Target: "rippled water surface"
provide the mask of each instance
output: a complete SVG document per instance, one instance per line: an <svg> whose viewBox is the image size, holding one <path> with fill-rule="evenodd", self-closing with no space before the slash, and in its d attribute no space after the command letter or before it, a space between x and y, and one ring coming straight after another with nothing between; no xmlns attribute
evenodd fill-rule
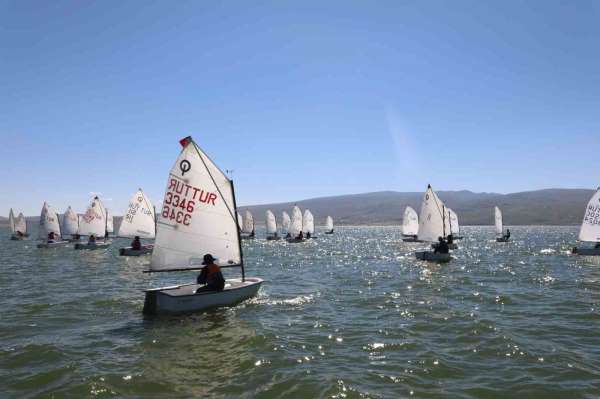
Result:
<svg viewBox="0 0 600 399"><path fill-rule="evenodd" d="M112 248L95 252L74 251L72 247L38 250L33 241L11 242L7 230L0 231L2 307L0 319L0 398L53 397L151 397L372 398L410 397L561 398L596 397L600 394L600 264L566 254L576 240L576 227L525 227L512 229L514 241L507 244L494 243L491 228L464 228L465 238L449 264L441 266L416 261L413 252L420 244L401 243L397 227L341 227L333 234L300 244L256 240L243 242L248 275L266 279L258 297L237 307L193 315L152 318L142 317L143 289L162 284L188 281L196 276L192 273L141 274L149 258L131 259L117 257L117 248L127 241L114 239Z"/></svg>

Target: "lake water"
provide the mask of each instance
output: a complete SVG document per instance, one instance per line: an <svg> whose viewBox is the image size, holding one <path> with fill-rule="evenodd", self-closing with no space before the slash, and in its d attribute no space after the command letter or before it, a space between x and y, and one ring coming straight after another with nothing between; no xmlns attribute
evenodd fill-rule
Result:
<svg viewBox="0 0 600 399"><path fill-rule="evenodd" d="M399 242L400 229L388 227L339 227L335 234L300 244L256 240L243 242L248 275L266 279L258 297L237 307L193 315L147 318L142 317L143 289L169 283L186 282L196 277L194 273L141 274L149 259L119 258L116 251L126 240L114 240L112 248L95 252L75 251L70 247L47 250L36 249L34 241L10 242L8 230L0 230L0 287L3 293L0 321L0 398L62 397L81 398L141 397L373 398L413 397L418 398L571 398L600 396L600 265L566 254L576 239L577 227L511 227L514 241L506 244L494 243L491 228L467 227L454 260L443 266L416 261L412 252L423 245Z"/></svg>

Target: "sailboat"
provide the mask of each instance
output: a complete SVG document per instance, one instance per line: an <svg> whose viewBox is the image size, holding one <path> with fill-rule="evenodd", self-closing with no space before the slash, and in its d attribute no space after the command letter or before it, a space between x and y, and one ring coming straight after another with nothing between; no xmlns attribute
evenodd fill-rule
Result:
<svg viewBox="0 0 600 399"><path fill-rule="evenodd" d="M114 231L114 224L113 217L109 209L105 207L107 222L106 220L106 225L105 238L108 238Z"/></svg>
<svg viewBox="0 0 600 399"><path fill-rule="evenodd" d="M310 210L306 209L303 216L303 226L302 230L305 238L307 239L316 238L314 235L314 218Z"/></svg>
<svg viewBox="0 0 600 399"><path fill-rule="evenodd" d="M291 237L289 233L290 226L291 224L291 220L289 214L283 210L282 215L282 233L286 239Z"/></svg>
<svg viewBox="0 0 600 399"><path fill-rule="evenodd" d="M154 239L156 232L156 221L155 210L150 201L141 188L130 198L127 212L123 217L118 233L119 237L125 238ZM140 249L134 249L130 246L119 249L119 256L139 256L151 253L154 245L148 244L140 246Z"/></svg>
<svg viewBox="0 0 600 399"><path fill-rule="evenodd" d="M503 229L503 219L501 210L496 206L495 209L495 226L496 238L496 242L508 242L509 238L508 231L507 229L507 233L505 236Z"/></svg>
<svg viewBox="0 0 600 399"><path fill-rule="evenodd" d="M453 237L453 240L460 240L462 239L459 221L457 215L452 209L448 208L449 220L451 233Z"/></svg>
<svg viewBox="0 0 600 399"><path fill-rule="evenodd" d="M255 236L255 226L253 217L252 213L248 210L246 210L243 222L242 235L241 239L253 239Z"/></svg>
<svg viewBox="0 0 600 399"><path fill-rule="evenodd" d="M325 229L325 234L333 234L334 232L333 219L331 216L327 216L326 221Z"/></svg>
<svg viewBox="0 0 600 399"><path fill-rule="evenodd" d="M75 243L75 249L78 250L87 249L92 250L104 248L108 247L111 244L105 240L103 241L98 241L98 238L105 237L107 224L106 211L99 198L96 195L87 210L85 214L81 217L79 227L79 234L90 237L87 243ZM92 235L95 239L91 239Z"/></svg>
<svg viewBox="0 0 600 399"><path fill-rule="evenodd" d="M449 249L458 249L458 245L454 241L454 234L459 232L458 218L456 214L450 208L446 208L447 212L447 216L448 226L446 231L448 234L446 238Z"/></svg>
<svg viewBox="0 0 600 399"><path fill-rule="evenodd" d="M582 242L588 242L595 243L594 248L580 248L574 247L572 253L584 256L600 256L600 187L599 187L588 203L586 209L581 226L578 239Z"/></svg>
<svg viewBox="0 0 600 399"><path fill-rule="evenodd" d="M405 209L403 216L402 231L402 240L405 242L416 242L420 241L418 238L419 225L419 221L418 216L415 210L412 207L408 206Z"/></svg>
<svg viewBox="0 0 600 399"><path fill-rule="evenodd" d="M243 228L243 220L242 215L238 212L237 213L238 228L240 232L241 232Z"/></svg>
<svg viewBox="0 0 600 399"><path fill-rule="evenodd" d="M291 222L288 231L288 237L286 238L287 242L291 243L295 243L303 241L303 234L301 234L303 230L302 226L303 222L303 218L302 213L298 206L294 206L292 210Z"/></svg>
<svg viewBox="0 0 600 399"><path fill-rule="evenodd" d="M197 270L202 268L201 263L204 255L209 254L217 258L217 264L222 268L241 267L241 278L227 279L224 290L195 292L201 285L193 283L147 290L145 294L144 313L149 314L192 312L219 306L231 306L256 295L263 281L259 278L245 278L243 255L238 227L235 197L233 183L194 142L190 136L180 141L183 148L169 174L162 211L158 217L156 239L149 272L167 272ZM172 201L178 194L178 204Z"/></svg>
<svg viewBox="0 0 600 399"><path fill-rule="evenodd" d="M65 237L70 235L71 237L68 242L78 242L79 240L78 232L79 228L79 218L78 216L69 205L67 209L63 215L62 232Z"/></svg>
<svg viewBox="0 0 600 399"><path fill-rule="evenodd" d="M11 231L12 235L11 236L11 240L23 240L28 237L26 220L22 213L21 213L15 218L12 208L11 207L9 214L9 224Z"/></svg>
<svg viewBox="0 0 600 399"><path fill-rule="evenodd" d="M423 241L432 242L438 242L439 237L445 238L449 226L446 209L445 205L438 197L432 189L430 184L424 196L419 217L419 239ZM422 260L440 262L447 262L451 260L450 254L446 253L436 253L432 251L419 251L415 253L417 259Z"/></svg>
<svg viewBox="0 0 600 399"><path fill-rule="evenodd" d="M266 236L267 240L279 240L282 238L278 235L277 228L277 224L275 215L270 210L266 210Z"/></svg>
<svg viewBox="0 0 600 399"><path fill-rule="evenodd" d="M61 239L61 232L58 214L54 210L47 202L44 202L41 213L38 234L38 238L44 241L36 246L39 248L50 248L64 246L70 242ZM54 234L54 239L50 239L50 234Z"/></svg>

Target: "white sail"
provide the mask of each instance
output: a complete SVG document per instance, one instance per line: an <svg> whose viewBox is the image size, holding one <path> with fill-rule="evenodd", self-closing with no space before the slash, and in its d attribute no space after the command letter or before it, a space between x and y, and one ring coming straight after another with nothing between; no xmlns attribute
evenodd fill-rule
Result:
<svg viewBox="0 0 600 399"><path fill-rule="evenodd" d="M245 212L242 232L250 234L254 231L254 222L252 213L248 210L245 211Z"/></svg>
<svg viewBox="0 0 600 399"><path fill-rule="evenodd" d="M289 232L291 221L289 214L288 215L286 211L282 212L282 229L284 234L286 234Z"/></svg>
<svg viewBox="0 0 600 399"><path fill-rule="evenodd" d="M41 239L45 240L48 236L48 234L52 232L59 238L61 234L59 220L58 215L51 206L44 202L40 217L40 222L38 236Z"/></svg>
<svg viewBox="0 0 600 399"><path fill-rule="evenodd" d="M579 240L587 242L600 242L600 187L587 204L586 210L579 233Z"/></svg>
<svg viewBox="0 0 600 399"><path fill-rule="evenodd" d="M12 209L11 207L9 214L9 224L11 232L14 233L16 232L15 225L15 219L14 214Z"/></svg>
<svg viewBox="0 0 600 399"><path fill-rule="evenodd" d="M24 234L28 233L27 232L27 224L25 216L21 213L19 213L15 220L15 232L19 231Z"/></svg>
<svg viewBox="0 0 600 399"><path fill-rule="evenodd" d="M119 230L118 235L120 237L132 238L138 236L141 238L151 239L155 237L155 218L154 209L150 201L142 190L140 188L129 200L128 210L123 217Z"/></svg>
<svg viewBox="0 0 600 399"><path fill-rule="evenodd" d="M80 219L79 224L79 229L78 234L85 235L94 235L97 237L104 237L106 230L106 211L99 198L95 197L85 213Z"/></svg>
<svg viewBox="0 0 600 399"><path fill-rule="evenodd" d="M106 215L107 219L106 226L106 233L113 233L114 231L114 225L113 218L112 214L108 208L106 208Z"/></svg>
<svg viewBox="0 0 600 399"><path fill-rule="evenodd" d="M235 215L236 209L232 182L193 141L190 137L181 141L183 148L169 174L162 210L158 216L156 239L150 266L151 270L167 270L200 267L204 255L209 253L215 257L219 265L241 264L242 260L239 238L239 233Z"/></svg>
<svg viewBox="0 0 600 399"><path fill-rule="evenodd" d="M429 185L428 188L424 196L419 217L419 226L418 237L420 240L432 242L437 242L439 237L445 237L448 233L445 228L450 226L447 221L447 217L444 204L437 196Z"/></svg>
<svg viewBox="0 0 600 399"><path fill-rule="evenodd" d="M304 233L305 234L310 233L312 236L314 233L314 219L312 213L307 209L306 209L303 216L302 225L303 223L302 229Z"/></svg>
<svg viewBox="0 0 600 399"><path fill-rule="evenodd" d="M448 214L448 218L450 226L450 231L452 235L459 235L460 231L460 228L457 214L451 209L447 207Z"/></svg>
<svg viewBox="0 0 600 399"><path fill-rule="evenodd" d="M415 210L411 206L407 206L404 211L402 229L402 234L409 236L413 236L418 234L419 230L419 221L418 216Z"/></svg>
<svg viewBox="0 0 600 399"><path fill-rule="evenodd" d="M277 227L276 218L274 214L269 210L267 210L266 213L266 232L268 235L272 235L277 233Z"/></svg>
<svg viewBox="0 0 600 399"><path fill-rule="evenodd" d="M495 230L496 234L503 234L503 222L502 213L500 209L496 206L495 209Z"/></svg>
<svg viewBox="0 0 600 399"><path fill-rule="evenodd" d="M291 223L288 231L292 237L297 237L302 230L302 214L300 209L296 206L294 206L292 210Z"/></svg>
<svg viewBox="0 0 600 399"><path fill-rule="evenodd" d="M327 216L326 221L326 226L325 226L327 231L332 231L333 229L333 218L331 216Z"/></svg>
<svg viewBox="0 0 600 399"><path fill-rule="evenodd" d="M243 229L243 218L242 216L238 211L237 214L238 227L240 231Z"/></svg>
<svg viewBox="0 0 600 399"><path fill-rule="evenodd" d="M78 233L79 226L79 222L78 215L74 212L70 206L69 206L65 212L63 216L62 231L63 235L73 235Z"/></svg>

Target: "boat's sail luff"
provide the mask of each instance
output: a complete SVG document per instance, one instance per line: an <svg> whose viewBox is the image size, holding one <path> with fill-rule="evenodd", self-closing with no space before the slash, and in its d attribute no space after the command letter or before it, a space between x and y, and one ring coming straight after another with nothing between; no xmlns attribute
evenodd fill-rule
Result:
<svg viewBox="0 0 600 399"><path fill-rule="evenodd" d="M288 230L291 236L294 237L298 236L299 234L302 230L302 214L300 210L297 206L294 206L292 210L291 222L290 225L289 230Z"/></svg>
<svg viewBox="0 0 600 399"><path fill-rule="evenodd" d="M93 235L97 237L104 237L106 230L106 212L104 207L98 197L95 197L83 216L79 219L79 234L84 235Z"/></svg>
<svg viewBox="0 0 600 399"><path fill-rule="evenodd" d="M119 228L118 236L122 237L131 238L138 236L142 238L150 239L155 237L155 230L156 226L155 219L155 212L154 208L142 190L138 190L130 199L127 212L123 217L121 224Z"/></svg>
<svg viewBox="0 0 600 399"><path fill-rule="evenodd" d="M48 235L52 232L60 238L61 233L58 215L51 206L44 202L40 217L40 221L39 236L40 239L47 239Z"/></svg>
<svg viewBox="0 0 600 399"><path fill-rule="evenodd" d="M248 210L245 211L245 212L242 232L245 233L249 234L253 232L254 230L254 221L252 213Z"/></svg>
<svg viewBox="0 0 600 399"><path fill-rule="evenodd" d="M333 230L333 218L331 216L327 216L326 221L326 226L325 226L327 231L329 231Z"/></svg>
<svg viewBox="0 0 600 399"><path fill-rule="evenodd" d="M445 206L432 189L429 187L424 196L419 217L419 229L418 236L420 240L432 242L437 242L439 237L445 237L445 224L447 223L447 219L444 215L444 210Z"/></svg>
<svg viewBox="0 0 600 399"><path fill-rule="evenodd" d="M11 232L14 233L16 232L15 225L15 219L14 214L12 209L11 207L9 214L9 224Z"/></svg>
<svg viewBox="0 0 600 399"><path fill-rule="evenodd" d="M314 234L314 219L312 214L310 210L306 209L303 216L302 223L302 229L305 235L306 234Z"/></svg>
<svg viewBox="0 0 600 399"><path fill-rule="evenodd" d="M587 204L586 209L579 234L579 240L586 242L600 242L600 187Z"/></svg>
<svg viewBox="0 0 600 399"><path fill-rule="evenodd" d="M496 234L503 234L503 222L502 213L500 209L496 206L495 209L495 230Z"/></svg>
<svg viewBox="0 0 600 399"><path fill-rule="evenodd" d="M272 235L276 233L277 231L277 227L275 215L269 210L267 210L266 213L266 230L267 234Z"/></svg>
<svg viewBox="0 0 600 399"><path fill-rule="evenodd" d="M28 233L27 232L27 224L25 216L21 213L19 213L15 220L15 231L19 231L24 234Z"/></svg>
<svg viewBox="0 0 600 399"><path fill-rule="evenodd" d="M65 212L63 216L63 226L62 231L63 235L72 235L77 234L79 226L78 225L78 218L77 214L71 209L70 205Z"/></svg>
<svg viewBox="0 0 600 399"><path fill-rule="evenodd" d="M154 271L159 271L200 267L203 255L209 253L218 259L217 263L222 265L241 264L242 260L232 184L227 177L194 142L188 142L179 155L169 175L162 210L158 216L156 239L150 269Z"/></svg>
<svg viewBox="0 0 600 399"><path fill-rule="evenodd" d="M417 235L419 230L419 223L418 216L415 210L412 207L408 206L405 209L403 217L402 232L405 235L410 236Z"/></svg>
<svg viewBox="0 0 600 399"><path fill-rule="evenodd" d="M286 211L282 212L282 229L284 234L286 234L289 232L291 221L289 214L288 215Z"/></svg>

